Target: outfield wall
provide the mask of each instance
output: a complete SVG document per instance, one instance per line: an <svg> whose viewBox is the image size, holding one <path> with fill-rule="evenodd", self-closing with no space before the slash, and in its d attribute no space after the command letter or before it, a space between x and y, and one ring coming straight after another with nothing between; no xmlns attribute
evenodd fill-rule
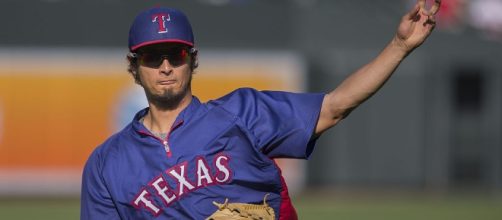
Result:
<svg viewBox="0 0 502 220"><path fill-rule="evenodd" d="M125 57L126 51L115 49L59 49L41 48L37 49L15 48L1 48L0 54L0 194L9 195L66 194L75 195L79 193L82 168L90 152L109 136L126 125L137 111L147 106L141 87L135 84L132 78L126 71L127 65ZM203 101L217 98L239 87L251 87L261 90L269 90L304 91L305 66L300 56L286 51L245 51L211 50L201 50L199 61L200 65L193 78L193 93ZM294 192L303 185L304 172L289 172L286 166L285 172ZM305 170L303 163L296 161L279 162L296 170Z"/></svg>

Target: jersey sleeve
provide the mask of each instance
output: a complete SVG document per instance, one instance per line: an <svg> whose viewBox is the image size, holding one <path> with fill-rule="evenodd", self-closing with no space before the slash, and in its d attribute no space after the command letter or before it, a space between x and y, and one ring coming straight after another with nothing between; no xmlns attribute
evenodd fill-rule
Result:
<svg viewBox="0 0 502 220"><path fill-rule="evenodd" d="M102 159L98 148L90 156L84 168L82 179L81 198L81 220L108 219L112 220L121 219L119 215L101 175Z"/></svg>
<svg viewBox="0 0 502 220"><path fill-rule="evenodd" d="M237 116L254 138L255 146L262 152L268 156L274 158L308 158L312 152L316 139L313 138L314 130L318 120L324 94L304 93L295 93L276 91L257 91L253 89L240 89L216 101L223 107Z"/></svg>

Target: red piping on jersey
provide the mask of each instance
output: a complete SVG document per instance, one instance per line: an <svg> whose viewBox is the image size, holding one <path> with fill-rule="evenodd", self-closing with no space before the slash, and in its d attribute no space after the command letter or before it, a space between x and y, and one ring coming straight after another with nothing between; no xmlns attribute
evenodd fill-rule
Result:
<svg viewBox="0 0 502 220"><path fill-rule="evenodd" d="M280 168L275 161L275 160L271 159L273 160L275 165L279 171L281 181L282 189L280 195L281 193L281 203L279 213L279 220L296 220L298 219L296 211L290 199L288 190L287 185L282 175L282 172Z"/></svg>
<svg viewBox="0 0 502 220"><path fill-rule="evenodd" d="M171 128L167 135L165 140L163 140L160 138L152 134L150 133L152 132L142 131L143 130L137 131L141 134L149 136L154 138L160 141L162 145L164 145L165 148L167 143L168 149L167 148L166 151L167 156L169 159L172 155L172 148L171 150L168 144L169 142L170 133L171 135L172 131L179 127L185 121L181 120L171 126ZM163 143L165 142L166 144Z"/></svg>

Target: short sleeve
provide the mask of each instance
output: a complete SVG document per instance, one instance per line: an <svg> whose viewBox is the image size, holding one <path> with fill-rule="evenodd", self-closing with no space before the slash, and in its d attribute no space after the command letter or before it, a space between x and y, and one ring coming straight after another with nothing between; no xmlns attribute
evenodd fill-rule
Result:
<svg viewBox="0 0 502 220"><path fill-rule="evenodd" d="M258 91L246 88L240 89L215 101L222 107L236 115L252 135L255 139L255 146L266 155L273 158L309 158L315 144L315 139L312 139L315 127L317 123L321 107L324 94L304 93L296 93L276 91Z"/></svg>
<svg viewBox="0 0 502 220"><path fill-rule="evenodd" d="M90 156L85 166L82 177L81 200L81 220L102 219L108 219L112 220L117 219L121 219L119 215L101 175L101 169L102 161L99 152L99 147Z"/></svg>

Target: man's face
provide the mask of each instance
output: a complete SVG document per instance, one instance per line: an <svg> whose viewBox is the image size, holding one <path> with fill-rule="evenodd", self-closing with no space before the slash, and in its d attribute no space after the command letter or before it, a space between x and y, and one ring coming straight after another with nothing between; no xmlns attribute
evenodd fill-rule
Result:
<svg viewBox="0 0 502 220"><path fill-rule="evenodd" d="M143 47L138 50L138 71L140 83L144 89L148 99L152 102L163 105L170 106L178 104L181 100L187 96L191 96L191 85L192 71L190 67L190 59L189 48L180 44L166 43L164 44L157 44Z"/></svg>

